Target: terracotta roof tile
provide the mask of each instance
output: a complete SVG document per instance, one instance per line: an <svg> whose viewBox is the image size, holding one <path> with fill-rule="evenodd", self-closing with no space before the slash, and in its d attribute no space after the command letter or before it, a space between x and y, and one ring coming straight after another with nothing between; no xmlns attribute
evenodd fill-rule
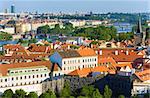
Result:
<svg viewBox="0 0 150 98"><path fill-rule="evenodd" d="M144 70L140 72L136 72L135 74L141 81L145 81L150 80L150 69L146 69L148 70Z"/></svg>
<svg viewBox="0 0 150 98"><path fill-rule="evenodd" d="M88 47L81 49L79 49L77 50L80 55L83 56L96 56L96 54L94 50L90 48L86 48Z"/></svg>

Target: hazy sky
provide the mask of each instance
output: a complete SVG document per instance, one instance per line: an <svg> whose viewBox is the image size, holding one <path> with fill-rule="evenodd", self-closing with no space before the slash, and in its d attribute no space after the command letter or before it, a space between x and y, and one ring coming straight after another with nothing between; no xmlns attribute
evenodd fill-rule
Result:
<svg viewBox="0 0 150 98"><path fill-rule="evenodd" d="M61 12L59 11L66 12L71 12L71 13L76 11L79 12L90 12L90 11L98 13L115 12L130 12L128 13L135 12L150 12L150 0L0 0L0 12L4 12L4 9L8 8L10 12L10 6L13 4L15 4L15 8L16 12L26 11L35 12L35 11L42 12Z"/></svg>

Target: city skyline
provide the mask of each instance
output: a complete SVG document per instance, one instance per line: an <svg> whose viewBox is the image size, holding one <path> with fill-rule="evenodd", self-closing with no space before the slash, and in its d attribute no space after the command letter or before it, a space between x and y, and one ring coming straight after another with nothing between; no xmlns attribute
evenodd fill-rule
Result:
<svg viewBox="0 0 150 98"><path fill-rule="evenodd" d="M1 9L0 7L0 12L4 12L5 9L8 9L10 13L10 7L13 3L15 6L16 13L17 12L34 12L38 11L39 13L48 12L52 12L57 13L61 11L61 12L68 13L73 13L77 12L82 13L86 13L91 11L95 13L99 13L116 12L134 13L146 12L150 12L150 7L149 9L150 1L148 0L125 0L121 1L117 0L105 0L107 1L101 0L71 0L73 1L67 0L42 0L44 1L38 0L21 0L23 1L17 0L1 0L0 3Z"/></svg>

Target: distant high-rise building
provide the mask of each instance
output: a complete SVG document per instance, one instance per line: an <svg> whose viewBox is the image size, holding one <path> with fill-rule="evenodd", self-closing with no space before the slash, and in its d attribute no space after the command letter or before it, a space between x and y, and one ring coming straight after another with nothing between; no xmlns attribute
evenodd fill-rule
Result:
<svg viewBox="0 0 150 98"><path fill-rule="evenodd" d="M15 13L15 6L14 5L15 4L11 5L11 13Z"/></svg>
<svg viewBox="0 0 150 98"><path fill-rule="evenodd" d="M5 8L4 13L8 13L8 9L6 9Z"/></svg>

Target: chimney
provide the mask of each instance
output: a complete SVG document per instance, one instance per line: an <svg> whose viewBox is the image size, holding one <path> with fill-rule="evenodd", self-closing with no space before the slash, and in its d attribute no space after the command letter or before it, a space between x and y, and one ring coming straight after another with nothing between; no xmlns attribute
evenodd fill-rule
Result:
<svg viewBox="0 0 150 98"><path fill-rule="evenodd" d="M126 51L126 55L129 55L129 51L127 49Z"/></svg>
<svg viewBox="0 0 150 98"><path fill-rule="evenodd" d="M102 50L101 51L100 49L99 54L102 55Z"/></svg>
<svg viewBox="0 0 150 98"><path fill-rule="evenodd" d="M116 51L115 49L115 55L118 55L119 54L117 49Z"/></svg>
<svg viewBox="0 0 150 98"><path fill-rule="evenodd" d="M98 54L98 51L96 49L95 53Z"/></svg>

